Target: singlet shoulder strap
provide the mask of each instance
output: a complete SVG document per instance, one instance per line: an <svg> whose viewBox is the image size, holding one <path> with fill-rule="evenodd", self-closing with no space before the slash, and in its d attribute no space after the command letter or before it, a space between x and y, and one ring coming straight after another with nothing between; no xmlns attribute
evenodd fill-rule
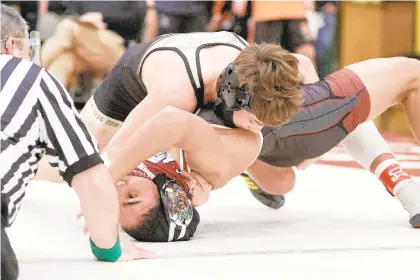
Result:
<svg viewBox="0 0 420 280"><path fill-rule="evenodd" d="M204 84L200 62L200 51L206 47L219 46L229 46L241 50L247 47L247 42L242 38L236 34L228 32L216 32L214 33L208 32L197 33L181 34L169 34L158 37L154 42L150 44L139 64L138 69L138 73L140 76L145 59L151 54L157 51L174 51L183 59L189 78L197 99L197 105L196 109L204 107Z"/></svg>

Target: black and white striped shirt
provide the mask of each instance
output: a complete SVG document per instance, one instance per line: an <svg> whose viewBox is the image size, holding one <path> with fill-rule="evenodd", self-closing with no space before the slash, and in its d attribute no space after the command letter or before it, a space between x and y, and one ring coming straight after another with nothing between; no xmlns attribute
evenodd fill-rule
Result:
<svg viewBox="0 0 420 280"><path fill-rule="evenodd" d="M58 168L61 176L69 184L75 175L86 170L95 165L103 162L99 155L96 141L82 122L70 96L61 84L46 70L31 62L7 55L0 54L1 81L0 104L1 139L0 148L0 164L1 194L7 194L10 200L8 207L9 225L14 221L23 199L28 182L35 176L38 167L38 163L44 154L48 155L48 161L54 167Z"/></svg>

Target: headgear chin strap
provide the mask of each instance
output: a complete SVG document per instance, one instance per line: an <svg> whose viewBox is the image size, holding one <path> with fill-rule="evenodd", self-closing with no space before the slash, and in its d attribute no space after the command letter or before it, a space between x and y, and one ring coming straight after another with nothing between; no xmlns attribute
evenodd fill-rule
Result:
<svg viewBox="0 0 420 280"><path fill-rule="evenodd" d="M214 110L216 115L222 118L224 125L231 128L237 128L233 120L233 111L231 110L227 110L223 101L219 98L214 105Z"/></svg>
<svg viewBox="0 0 420 280"><path fill-rule="evenodd" d="M218 98L214 106L215 112L219 117L223 118L225 125L231 127L235 127L233 120L233 111L243 110L251 111L250 104L250 100L251 94L248 88L245 86L240 87L235 67L236 66L232 63L225 68L219 78Z"/></svg>

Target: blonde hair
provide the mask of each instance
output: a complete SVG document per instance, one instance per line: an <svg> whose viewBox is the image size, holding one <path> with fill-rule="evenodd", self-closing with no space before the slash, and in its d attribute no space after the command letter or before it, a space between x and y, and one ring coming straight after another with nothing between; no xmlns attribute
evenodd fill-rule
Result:
<svg viewBox="0 0 420 280"><path fill-rule="evenodd" d="M251 106L256 117L263 123L270 126L279 126L285 123L294 113L298 111L303 99L301 91L299 87L303 80L298 70L298 60L290 53L282 49L279 45L271 44L252 44L241 52L235 61L236 70L240 86L246 85L251 92Z"/></svg>

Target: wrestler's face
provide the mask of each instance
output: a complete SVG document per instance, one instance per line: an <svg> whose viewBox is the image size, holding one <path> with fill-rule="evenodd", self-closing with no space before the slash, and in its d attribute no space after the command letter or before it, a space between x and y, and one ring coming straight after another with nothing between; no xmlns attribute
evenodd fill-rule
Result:
<svg viewBox="0 0 420 280"><path fill-rule="evenodd" d="M233 121L235 125L239 128L241 128L249 130L255 133L259 133L263 127L263 124L258 120L254 114L244 110L233 111Z"/></svg>
<svg viewBox="0 0 420 280"><path fill-rule="evenodd" d="M120 204L120 223L123 228L131 228L137 225L140 219L140 217L149 212L158 202L160 197L156 185L152 181L141 177L129 176L125 176L121 181L117 183L117 188Z"/></svg>

